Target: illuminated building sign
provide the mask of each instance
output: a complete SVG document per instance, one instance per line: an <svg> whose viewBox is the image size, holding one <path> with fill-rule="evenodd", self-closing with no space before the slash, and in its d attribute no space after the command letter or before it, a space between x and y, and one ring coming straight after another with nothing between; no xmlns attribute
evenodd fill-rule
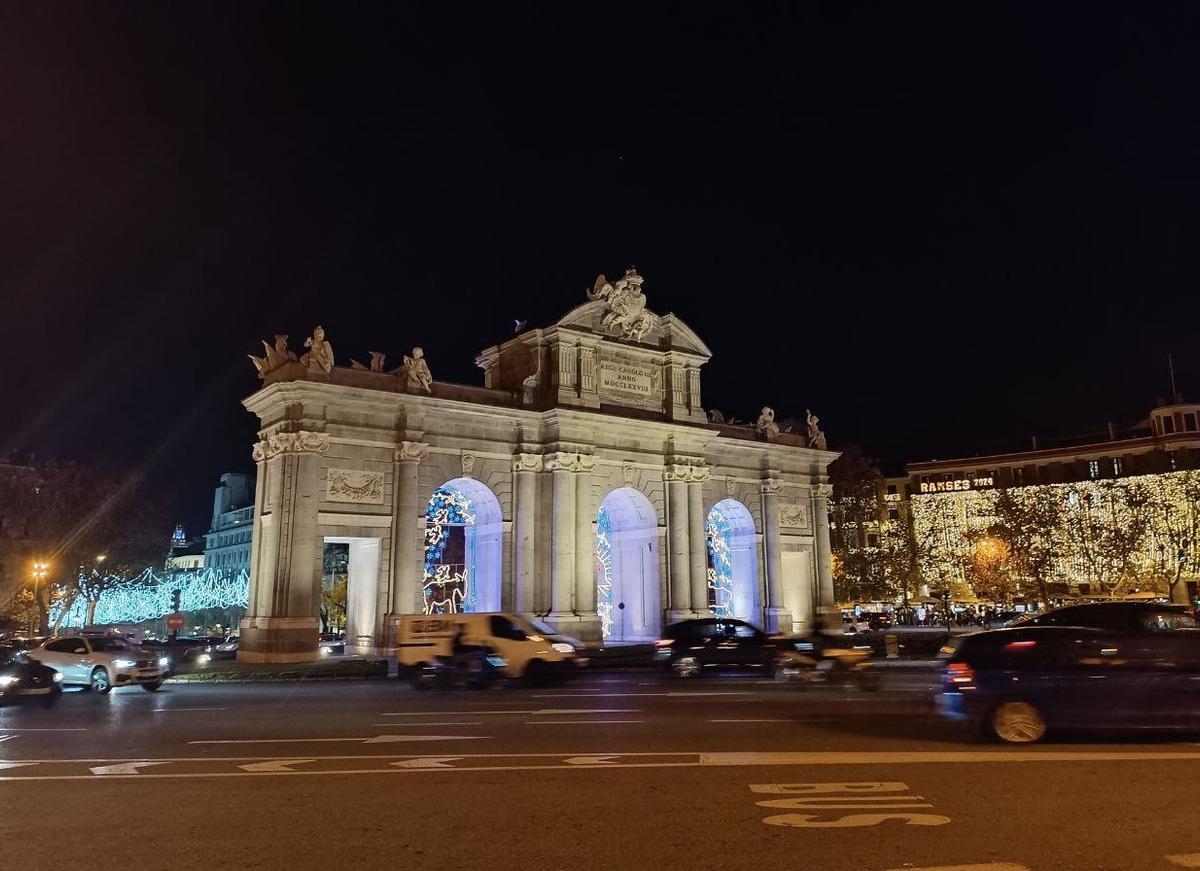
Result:
<svg viewBox="0 0 1200 871"><path fill-rule="evenodd" d="M994 486L994 479L990 476L966 479L920 482L920 493L928 493L957 492L985 488L990 488Z"/></svg>

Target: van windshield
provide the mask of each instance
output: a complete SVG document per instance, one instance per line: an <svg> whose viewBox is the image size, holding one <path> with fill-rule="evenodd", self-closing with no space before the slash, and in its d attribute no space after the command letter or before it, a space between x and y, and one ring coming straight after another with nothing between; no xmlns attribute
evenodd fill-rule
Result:
<svg viewBox="0 0 1200 871"><path fill-rule="evenodd" d="M559 633L552 626L540 619L535 619L530 621L530 625L535 632L544 635L556 635Z"/></svg>

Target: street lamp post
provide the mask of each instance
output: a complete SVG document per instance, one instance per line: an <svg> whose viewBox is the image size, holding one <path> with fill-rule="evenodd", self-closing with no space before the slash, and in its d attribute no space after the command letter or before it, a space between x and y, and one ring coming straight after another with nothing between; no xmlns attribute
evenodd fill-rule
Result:
<svg viewBox="0 0 1200 871"><path fill-rule="evenodd" d="M48 604L45 612L41 606L42 602L39 588L43 583L48 573L49 564L43 561L34 561L32 571L32 585L34 602L38 615L38 624L37 631L39 635L46 633L46 622L48 618Z"/></svg>

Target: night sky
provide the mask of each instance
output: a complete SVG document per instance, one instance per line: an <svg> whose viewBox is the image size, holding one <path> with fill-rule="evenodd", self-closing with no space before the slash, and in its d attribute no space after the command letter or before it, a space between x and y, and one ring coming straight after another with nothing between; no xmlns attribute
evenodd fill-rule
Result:
<svg viewBox="0 0 1200 871"><path fill-rule="evenodd" d="M891 463L1027 446L1029 438L1135 424L1169 388L1167 354L1173 352L1179 390L1200 397L1197 278L1200 273L1200 7L1190 4L909 3L594 5L367 4L6 3L0 6L0 309L3 313L0 448L143 468L194 531L203 531L219 472L249 469L255 421L238 403L258 385L246 356L277 331L291 334L293 350L322 322L342 364L382 349L394 366L413 344L422 344L436 379L481 384L474 353L512 334L513 318L548 325L582 300L597 272L618 276L632 262L645 276L649 308L682 316L715 352L704 373L705 404L746 420L768 403L784 418L815 409L834 448L854 442Z"/></svg>

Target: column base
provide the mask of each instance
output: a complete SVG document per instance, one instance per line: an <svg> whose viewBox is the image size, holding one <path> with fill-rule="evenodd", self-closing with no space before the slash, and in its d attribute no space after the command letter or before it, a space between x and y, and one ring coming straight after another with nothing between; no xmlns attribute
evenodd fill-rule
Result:
<svg viewBox="0 0 1200 871"><path fill-rule="evenodd" d="M766 608L764 614L764 631L771 634L779 633L784 634L792 634L794 630L792 615L787 609L779 608Z"/></svg>
<svg viewBox="0 0 1200 871"><path fill-rule="evenodd" d="M677 609L671 609L665 612L665 623L669 624L692 619L696 616L695 612L689 609L685 610Z"/></svg>
<svg viewBox="0 0 1200 871"><path fill-rule="evenodd" d="M246 617L239 624L239 645L237 661L252 663L294 663L315 661L318 657L318 622L316 618L272 617Z"/></svg>
<svg viewBox="0 0 1200 871"><path fill-rule="evenodd" d="M567 635L580 641L589 642L601 640L601 626L599 618L596 614L557 614L551 613L543 619L554 627L557 633Z"/></svg>

